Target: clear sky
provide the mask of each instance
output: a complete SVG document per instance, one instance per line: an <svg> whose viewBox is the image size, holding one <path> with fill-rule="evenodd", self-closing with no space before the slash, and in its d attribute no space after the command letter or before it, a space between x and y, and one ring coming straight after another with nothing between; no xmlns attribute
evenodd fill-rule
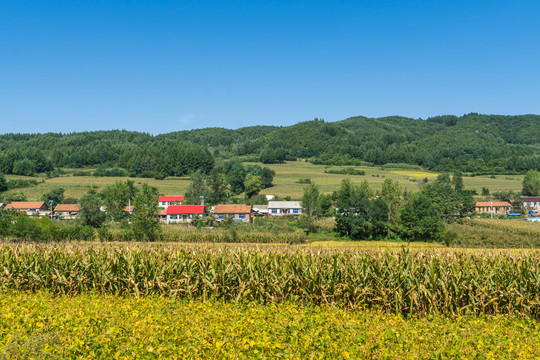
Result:
<svg viewBox="0 0 540 360"><path fill-rule="evenodd" d="M233 128L260 124L288 125L318 117L335 121L358 115L374 117L393 115L425 118L433 115L466 113L513 114L540 113L540 1L435 1L359 1L120 1L22 1L0 0L0 132L68 132L90 130L124 129L156 133L215 126Z"/></svg>

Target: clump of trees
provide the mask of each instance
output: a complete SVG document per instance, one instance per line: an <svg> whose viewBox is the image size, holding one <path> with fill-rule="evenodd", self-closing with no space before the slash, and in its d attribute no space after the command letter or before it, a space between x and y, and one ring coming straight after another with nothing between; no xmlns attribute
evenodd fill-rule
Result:
<svg viewBox="0 0 540 360"><path fill-rule="evenodd" d="M305 187L302 199L304 212L300 220L301 224L307 232L317 231L316 221L324 212L321 208L323 201L325 211L335 208L335 231L341 236L348 237L355 240L367 239L400 238L411 241L429 241L439 239L444 231L444 223L454 221L472 214L475 204L472 192L463 188L463 179L460 172L455 172L452 177L448 174L439 175L436 180L428 184L423 184L422 188L418 193L406 194L396 180L385 179L381 190L377 195L365 180L356 186L350 179L344 179L339 189L327 198L319 193L318 187L312 183Z"/></svg>
<svg viewBox="0 0 540 360"><path fill-rule="evenodd" d="M333 216L333 212L332 209L334 205L330 194L321 194L316 184L310 182L304 189L304 192L302 198L303 213L300 217L300 225L305 229L307 233L318 231L317 220L326 217Z"/></svg>
<svg viewBox="0 0 540 360"><path fill-rule="evenodd" d="M336 231L342 236L346 236L356 240L373 238L374 239L383 237L387 234L389 226L388 209L388 203L383 199L378 197L374 199L372 190L365 182L358 186L353 185L349 179L345 179L336 194L336 203L337 207L336 214Z"/></svg>
<svg viewBox="0 0 540 360"><path fill-rule="evenodd" d="M272 186L272 182L275 175L274 171L266 167L262 167L258 165L250 166L246 166L238 160L231 160L221 165L217 166L207 174L201 171L198 171L191 174L191 183L186 192L185 201L186 204L199 204L202 196L207 204L213 205L225 202L227 200L227 196L245 193L246 199L255 198L261 190Z"/></svg>
<svg viewBox="0 0 540 360"><path fill-rule="evenodd" d="M540 171L529 170L526 174L523 180L522 185L522 194L525 196L540 196Z"/></svg>

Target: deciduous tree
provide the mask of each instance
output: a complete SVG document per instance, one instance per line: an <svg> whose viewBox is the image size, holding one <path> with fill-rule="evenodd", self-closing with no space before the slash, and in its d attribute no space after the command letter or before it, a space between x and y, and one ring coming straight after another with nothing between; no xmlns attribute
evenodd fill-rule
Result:
<svg viewBox="0 0 540 360"><path fill-rule="evenodd" d="M160 225L157 218L158 204L158 192L156 188L149 186L145 182L140 190L136 195L134 201L134 212L132 216L132 220L133 232L138 240L142 240L153 241L159 239L160 233Z"/></svg>
<svg viewBox="0 0 540 360"><path fill-rule="evenodd" d="M536 196L540 195L540 171L529 170L526 174L523 180L522 187L522 194L525 196Z"/></svg>
<svg viewBox="0 0 540 360"><path fill-rule="evenodd" d="M85 226L86 225L96 227L100 227L106 219L106 214L101 211L102 201L100 197L94 192L89 192L82 197L79 201L80 207L80 218Z"/></svg>

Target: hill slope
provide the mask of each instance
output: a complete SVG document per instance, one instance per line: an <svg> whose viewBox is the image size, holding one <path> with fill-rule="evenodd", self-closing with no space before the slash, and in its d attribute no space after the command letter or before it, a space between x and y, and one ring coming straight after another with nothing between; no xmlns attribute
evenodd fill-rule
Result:
<svg viewBox="0 0 540 360"><path fill-rule="evenodd" d="M0 135L0 173L20 173L24 170L46 171L56 167L71 167L78 168L90 166L122 167L136 174L147 172L157 172L167 175L182 175L199 168L209 169L213 160L211 154L224 159L239 155L259 159L269 164L299 157L308 158L314 163L343 165L369 162L374 164L399 163L414 164L441 171L459 169L476 172L522 172L526 169L540 169L540 115L512 116L469 114L461 117L451 116L438 116L426 120L406 118L397 116L380 118L352 117L342 121L329 123L317 120L303 122L287 127L255 126L236 129L210 128L176 132L154 136L144 133L115 130L66 134L10 134Z"/></svg>

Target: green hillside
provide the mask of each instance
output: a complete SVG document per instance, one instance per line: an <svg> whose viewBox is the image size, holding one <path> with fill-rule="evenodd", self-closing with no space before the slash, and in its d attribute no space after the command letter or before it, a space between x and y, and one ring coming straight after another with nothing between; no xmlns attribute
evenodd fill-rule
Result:
<svg viewBox="0 0 540 360"><path fill-rule="evenodd" d="M409 164L437 171L450 171L455 169L480 174L503 173L522 173L529 169L540 169L540 115L511 116L469 114L459 117L450 115L430 118L426 120L406 118L397 116L378 118L354 117L331 123L316 119L285 127L255 126L236 129L210 128L176 132L154 136L144 133L117 130L63 134L0 134L0 173L26 175L36 172L46 172L58 168L83 168L87 167L120 168L134 176L182 176L197 169L210 170L215 158L219 160L240 156L248 160L276 163L304 157L314 164L343 165L379 165L391 163Z"/></svg>

